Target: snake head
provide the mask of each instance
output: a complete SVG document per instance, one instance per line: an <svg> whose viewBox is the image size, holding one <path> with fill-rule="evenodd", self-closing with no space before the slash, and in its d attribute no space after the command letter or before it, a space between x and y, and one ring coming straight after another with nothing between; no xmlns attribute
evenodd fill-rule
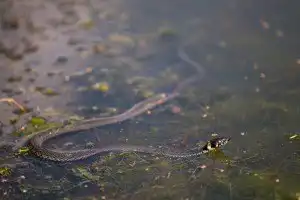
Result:
<svg viewBox="0 0 300 200"><path fill-rule="evenodd" d="M206 152L213 150L218 149L222 147L228 143L231 139L230 137L218 137L214 138L208 141L202 148L203 151Z"/></svg>

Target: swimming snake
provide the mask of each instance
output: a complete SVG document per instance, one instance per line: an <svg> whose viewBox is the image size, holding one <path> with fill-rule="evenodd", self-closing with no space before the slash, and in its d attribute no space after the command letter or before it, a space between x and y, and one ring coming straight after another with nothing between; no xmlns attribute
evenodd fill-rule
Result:
<svg viewBox="0 0 300 200"><path fill-rule="evenodd" d="M104 153L115 152L134 152L159 155L176 158L185 158L198 156L207 152L212 148L218 148L224 146L231 138L221 137L215 138L209 141L195 152L191 153L172 153L161 151L160 149L151 147L127 145L123 146L121 145L102 147L104 148L92 148L68 151L63 150L51 149L44 147L44 143L50 139L63 135L90 129L96 127L112 124L124 121L145 113L145 112L174 98L179 95L177 90L170 93L161 93L140 102L136 104L126 111L118 115L108 117L94 118L80 121L71 126L66 126L62 128L58 128L53 130L45 130L37 133L24 139L16 146L21 146L26 143L32 148L31 152L38 157L49 160L60 162L68 162L81 160ZM198 69L198 72L202 70L201 66L189 59L186 55L181 52L181 58Z"/></svg>

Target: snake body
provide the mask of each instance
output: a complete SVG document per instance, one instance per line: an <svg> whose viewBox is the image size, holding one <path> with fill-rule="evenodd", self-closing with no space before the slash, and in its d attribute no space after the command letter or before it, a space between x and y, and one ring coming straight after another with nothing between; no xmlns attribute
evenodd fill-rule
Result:
<svg viewBox="0 0 300 200"><path fill-rule="evenodd" d="M32 152L39 157L54 161L72 161L81 160L95 155L101 153L112 151L131 151L135 150L140 152L151 153L151 148L133 147L122 147L118 146L102 148L88 149L79 150L73 151L66 151L54 150L43 147L44 142L48 141L49 139L57 137L63 135L86 130L90 129L94 127L98 127L106 125L121 122L130 119L147 111L177 96L179 94L175 93L169 94L161 93L134 105L134 106L123 113L115 116L97 118L86 120L81 121L71 127L66 127L60 130L54 131L45 130L36 134L31 138L28 139L29 144L32 148Z"/></svg>
<svg viewBox="0 0 300 200"><path fill-rule="evenodd" d="M31 152L37 156L45 159L60 162L66 162L82 160L94 156L105 153L114 152L134 152L160 155L175 158L185 158L198 156L208 152L211 148L218 148L224 146L231 139L224 137L215 138L209 141L195 152L191 153L172 153L161 151L160 149L151 147L127 145L123 146L119 145L100 148L82 149L81 150L69 151L59 150L46 148L43 144L50 139L63 135L86 130L93 128L116 123L121 122L139 115L178 96L178 88L181 88L193 79L191 79L182 84L173 92L169 94L163 93L156 95L138 103L123 113L121 114L109 117L95 118L81 121L70 127L64 127L55 131L44 130L29 137L20 142L18 146L23 146L23 144L28 142L32 148ZM196 68L199 73L203 76L203 71L201 66L187 57L187 56L183 51L179 51L179 56L188 63Z"/></svg>
<svg viewBox="0 0 300 200"><path fill-rule="evenodd" d="M50 149L43 147L44 142L48 141L49 139L57 137L63 135L81 131L89 129L93 127L97 127L115 123L130 119L151 109L177 96L177 93L168 94L162 93L136 104L131 108L122 114L110 117L97 118L83 121L73 127L61 130L49 132L48 130L39 133L29 139L29 145L33 147L31 152L37 156L45 159L60 162L68 162L81 160L97 155L105 153L114 152L134 152L160 155L168 157L177 158L182 158L193 157L198 156L207 152L212 148L220 147L226 144L229 140L229 138L216 138L210 141L204 146L197 151L192 153L170 153L159 150L161 149L156 148L141 146L124 145L112 146L101 148L84 149L72 151L66 151Z"/></svg>

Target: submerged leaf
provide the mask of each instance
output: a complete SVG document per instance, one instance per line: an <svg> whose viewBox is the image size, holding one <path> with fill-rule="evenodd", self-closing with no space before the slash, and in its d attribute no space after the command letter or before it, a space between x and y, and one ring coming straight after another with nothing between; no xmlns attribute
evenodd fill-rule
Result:
<svg viewBox="0 0 300 200"><path fill-rule="evenodd" d="M92 87L93 89L98 90L102 92L107 92L110 88L108 83L106 82L101 82L94 84Z"/></svg>
<svg viewBox="0 0 300 200"><path fill-rule="evenodd" d="M11 169L7 167L0 167L0 176L9 176L11 173Z"/></svg>
<svg viewBox="0 0 300 200"><path fill-rule="evenodd" d="M20 147L22 148L18 149L18 154L21 155L27 155L29 153L30 149L27 147Z"/></svg>
<svg viewBox="0 0 300 200"><path fill-rule="evenodd" d="M33 125L42 125L46 123L46 120L40 117L32 117L30 123Z"/></svg>
<svg viewBox="0 0 300 200"><path fill-rule="evenodd" d="M291 140L299 138L300 136L299 134L295 134L289 137L290 141Z"/></svg>

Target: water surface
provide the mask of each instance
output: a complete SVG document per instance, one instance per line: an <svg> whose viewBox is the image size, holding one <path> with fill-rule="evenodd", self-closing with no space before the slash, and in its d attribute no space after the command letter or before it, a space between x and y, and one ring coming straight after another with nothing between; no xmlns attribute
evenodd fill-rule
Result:
<svg viewBox="0 0 300 200"><path fill-rule="evenodd" d="M196 74L197 70L179 57L177 51L182 48L190 58L205 68L205 76L184 87L179 97L146 114L120 124L111 125L51 141L50 148L83 148L122 143L159 146L184 151L198 143L202 144L216 134L233 138L222 153L191 160L172 160L161 157L125 154L101 157L93 161L89 160L78 163L60 164L53 163L29 156L15 156L9 149L1 148L1 166L12 169L9 175L1 176L1 199L209 199L299 199L300 160L299 153L299 74L300 67L298 37L300 31L297 25L299 20L298 1L239 1L153 0L101 1L46 1L42 3L32 2L29 6L33 23L37 27L32 38L39 45L39 49L17 61L1 56L2 66L7 66L2 76L4 80L13 75L23 75L22 81L9 81L2 85L2 97L11 96L33 108L35 114L56 122L76 116L87 118L111 115L121 112L152 94L162 92L170 92L183 81ZM1 119L6 122L2 136L3 142L21 139L22 135L12 134L9 119L16 116L3 103ZM21 116L17 128L34 113ZM22 89L19 93L7 93L7 88ZM50 88L55 91L56 95L43 88ZM29 66L34 72L24 73ZM196 167L204 168L195 172ZM29 81L33 76L36 81Z"/></svg>

